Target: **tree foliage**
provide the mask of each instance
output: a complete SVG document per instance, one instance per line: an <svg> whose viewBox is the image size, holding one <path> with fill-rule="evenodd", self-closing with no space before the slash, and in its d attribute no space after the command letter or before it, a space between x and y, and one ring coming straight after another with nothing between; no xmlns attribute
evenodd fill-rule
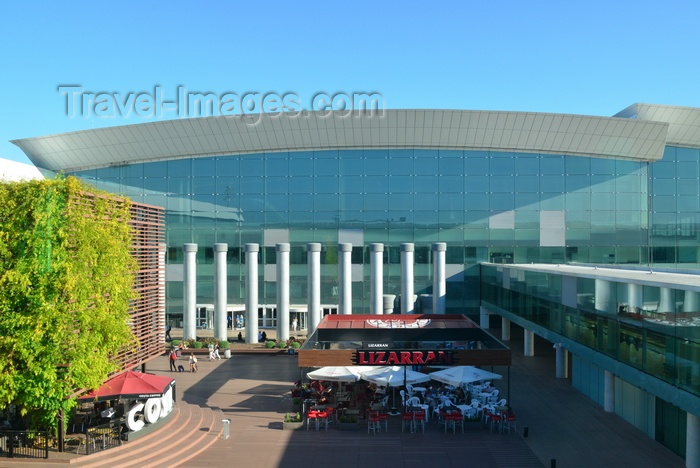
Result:
<svg viewBox="0 0 700 468"><path fill-rule="evenodd" d="M76 403L70 396L78 389L97 388L116 367L109 357L133 343L135 339L129 327L129 308L136 265L130 254L129 203L124 200L116 200L83 184L73 177L51 180L0 183L0 406L16 404L30 427L55 427L59 410L69 411Z"/></svg>

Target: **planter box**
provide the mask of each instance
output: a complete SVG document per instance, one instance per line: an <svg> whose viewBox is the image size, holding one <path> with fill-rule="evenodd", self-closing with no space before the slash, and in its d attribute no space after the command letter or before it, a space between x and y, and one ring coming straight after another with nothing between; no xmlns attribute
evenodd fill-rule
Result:
<svg viewBox="0 0 700 468"><path fill-rule="evenodd" d="M294 430L303 429L304 427L304 422L283 422L283 430Z"/></svg>

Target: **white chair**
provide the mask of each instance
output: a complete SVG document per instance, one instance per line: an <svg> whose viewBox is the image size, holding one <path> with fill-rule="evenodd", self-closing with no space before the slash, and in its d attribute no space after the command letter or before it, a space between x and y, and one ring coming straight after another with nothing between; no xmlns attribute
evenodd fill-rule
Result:
<svg viewBox="0 0 700 468"><path fill-rule="evenodd" d="M497 402L496 402L494 406L499 407L503 407L507 406L507 401L506 399L502 399Z"/></svg>
<svg viewBox="0 0 700 468"><path fill-rule="evenodd" d="M408 400L406 400L406 405L408 406L417 407L421 406L421 403L419 397L415 396L408 398Z"/></svg>
<svg viewBox="0 0 700 468"><path fill-rule="evenodd" d="M414 395L413 385L409 384L406 384L406 389L409 397Z"/></svg>
<svg viewBox="0 0 700 468"><path fill-rule="evenodd" d="M401 402L402 406L406 405L406 401L407 397L406 398L406 393L404 390L400 390L400 392Z"/></svg>

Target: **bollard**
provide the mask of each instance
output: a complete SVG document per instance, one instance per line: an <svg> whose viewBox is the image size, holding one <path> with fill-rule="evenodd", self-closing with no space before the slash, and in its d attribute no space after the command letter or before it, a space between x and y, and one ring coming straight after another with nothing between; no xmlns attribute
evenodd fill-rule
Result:
<svg viewBox="0 0 700 468"><path fill-rule="evenodd" d="M523 433L523 437L526 438L528 437L529 427L525 426L527 427L524 427Z"/></svg>
<svg viewBox="0 0 700 468"><path fill-rule="evenodd" d="M229 438L230 428L230 419L224 419L222 420L223 426L223 439L227 439Z"/></svg>
<svg viewBox="0 0 700 468"><path fill-rule="evenodd" d="M550 468L556 468L556 459L551 459L550 462Z"/></svg>

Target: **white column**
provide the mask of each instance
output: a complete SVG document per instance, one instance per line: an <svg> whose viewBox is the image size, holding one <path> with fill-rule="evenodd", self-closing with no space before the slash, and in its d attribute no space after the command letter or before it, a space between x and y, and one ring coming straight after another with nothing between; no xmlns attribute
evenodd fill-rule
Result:
<svg viewBox="0 0 700 468"><path fill-rule="evenodd" d="M530 357L534 356L534 332L526 329L524 329L524 348L523 353L525 357Z"/></svg>
<svg viewBox="0 0 700 468"><path fill-rule="evenodd" d="M184 308L183 327L183 340L196 339L196 255L198 247L195 243L185 243L183 246L184 257L183 268L183 304Z"/></svg>
<svg viewBox="0 0 700 468"><path fill-rule="evenodd" d="M433 314L445 314L446 310L446 280L445 265L446 243L439 242L432 244L433 258Z"/></svg>
<svg viewBox="0 0 700 468"><path fill-rule="evenodd" d="M320 277L320 261L321 243L309 243L307 250L307 264L308 268L307 281L308 315L309 319L308 328L308 336L311 336L316 329L321 320Z"/></svg>
<svg viewBox="0 0 700 468"><path fill-rule="evenodd" d="M289 315L290 273L289 267L290 259L290 245L287 243L278 243L276 246L276 284L277 306L277 336L279 340L288 340L290 336L290 313Z"/></svg>
<svg viewBox="0 0 700 468"><path fill-rule="evenodd" d="M657 312L671 312L675 313L676 309L673 289L665 287L659 288L660 292L659 304L658 305Z"/></svg>
<svg viewBox="0 0 700 468"><path fill-rule="evenodd" d="M612 303L612 283L609 281L600 279L596 279L594 283L595 287L594 293L595 309L599 311L616 314L617 304Z"/></svg>
<svg viewBox="0 0 700 468"><path fill-rule="evenodd" d="M682 307L683 312L696 312L700 309L699 293L695 291L686 290L684 294L683 309Z"/></svg>
<svg viewBox="0 0 700 468"><path fill-rule="evenodd" d="M401 265L401 300L400 313L405 314L415 314L414 272L414 252L415 248L413 243L404 243L400 245Z"/></svg>
<svg viewBox="0 0 700 468"><path fill-rule="evenodd" d="M481 306L480 307L480 328L484 329L488 329L490 324L489 322L490 312L485 307Z"/></svg>
<svg viewBox="0 0 700 468"><path fill-rule="evenodd" d="M370 314L383 314L383 254L384 246L380 243L373 243L369 245L370 251Z"/></svg>
<svg viewBox="0 0 700 468"><path fill-rule="evenodd" d="M511 322L508 318L502 317L501 322L502 320L501 331L501 340L504 341L509 341L511 338Z"/></svg>
<svg viewBox="0 0 700 468"><path fill-rule="evenodd" d="M228 340L227 331L228 327L227 314L227 270L226 255L228 248L227 243L215 243L213 247L214 253L214 288L215 300L214 304L215 324L214 337L220 340Z"/></svg>
<svg viewBox="0 0 700 468"><path fill-rule="evenodd" d="M563 379L568 378L568 350L565 349L561 343L558 343L553 346L556 351L555 367L556 365L556 378Z"/></svg>
<svg viewBox="0 0 700 468"><path fill-rule="evenodd" d="M700 467L700 418L689 412L688 411L686 421L686 467Z"/></svg>
<svg viewBox="0 0 700 468"><path fill-rule="evenodd" d="M258 343L258 259L259 245L254 243L247 243L245 247L246 276L245 281L245 302L246 312L245 335L246 343Z"/></svg>
<svg viewBox="0 0 700 468"><path fill-rule="evenodd" d="M352 314L352 263L351 259L352 247L352 243L338 243L339 261L339 314L344 315L348 315Z"/></svg>
<svg viewBox="0 0 700 468"><path fill-rule="evenodd" d="M627 285L628 299L628 303L630 307L630 311L635 311L634 307L635 308L641 309L643 305L643 286L638 284L631 284L631 283Z"/></svg>
<svg viewBox="0 0 700 468"><path fill-rule="evenodd" d="M607 370L604 373L604 411L609 412L615 412L615 392L614 387L615 377L613 373Z"/></svg>

